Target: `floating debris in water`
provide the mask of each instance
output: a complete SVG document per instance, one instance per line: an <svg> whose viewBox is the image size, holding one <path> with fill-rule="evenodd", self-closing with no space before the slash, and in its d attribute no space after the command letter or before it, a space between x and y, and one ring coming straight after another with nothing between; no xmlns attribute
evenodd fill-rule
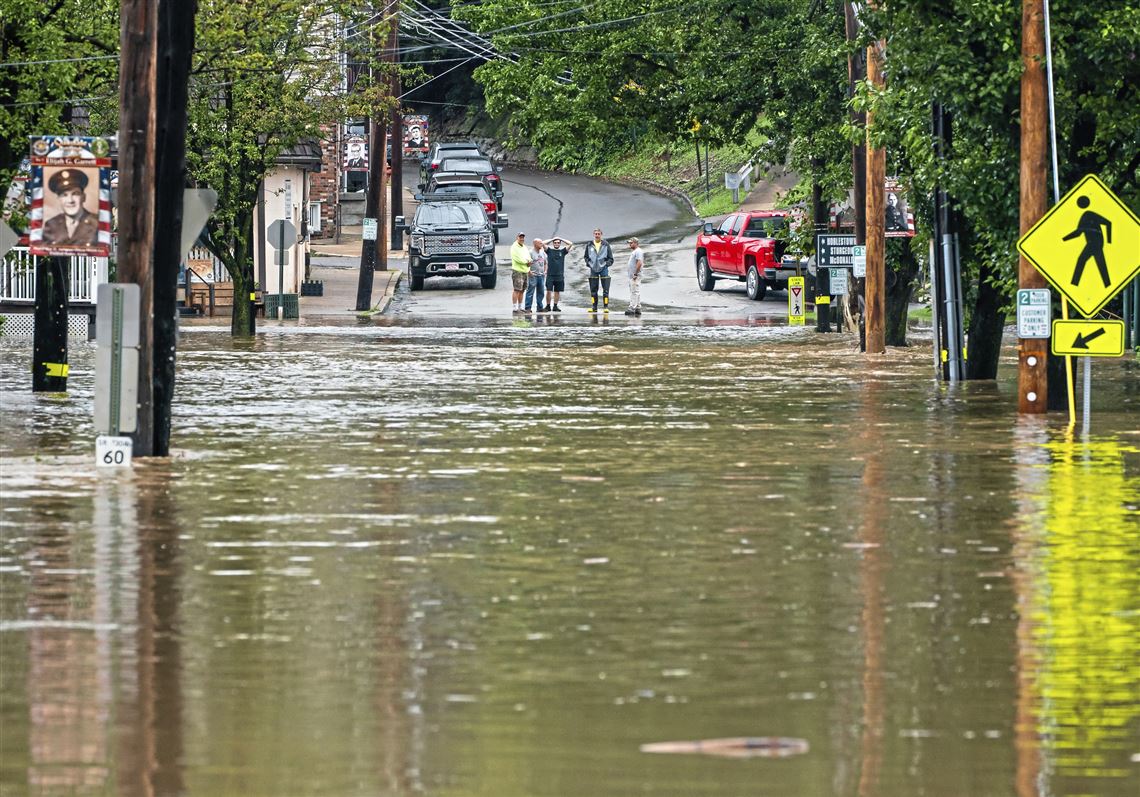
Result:
<svg viewBox="0 0 1140 797"><path fill-rule="evenodd" d="M640 751L645 753L664 754L698 754L737 758L763 757L768 758L779 758L808 753L809 747L807 740L787 737L736 737L690 741L661 742L641 745Z"/></svg>
<svg viewBox="0 0 1140 797"><path fill-rule="evenodd" d="M606 557L594 557L592 558L587 558L583 560L583 564L588 565L595 565L608 564L610 560Z"/></svg>

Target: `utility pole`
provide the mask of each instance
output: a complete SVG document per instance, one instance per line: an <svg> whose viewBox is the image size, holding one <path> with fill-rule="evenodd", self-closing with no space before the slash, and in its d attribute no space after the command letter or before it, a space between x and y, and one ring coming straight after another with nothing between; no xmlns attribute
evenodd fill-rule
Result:
<svg viewBox="0 0 1140 797"><path fill-rule="evenodd" d="M389 54L393 66L391 74L391 92L395 102L392 114L392 172L391 195L391 249L402 249L402 231L395 228L395 217L403 215L403 179L402 174L404 129L400 98L402 91L399 67L400 60L399 47L399 9L398 5L393 8L392 27L392 47Z"/></svg>
<svg viewBox="0 0 1140 797"><path fill-rule="evenodd" d="M175 362L177 339L177 280L180 263L185 253L181 251L181 233L185 184L185 147L189 75L194 44L197 0L159 0L156 88L156 104L155 229L163 231L154 239L154 373L153 378L154 456L168 456L171 427L171 412L175 383ZM244 297L235 296L235 303Z"/></svg>
<svg viewBox="0 0 1140 797"><path fill-rule="evenodd" d="M1024 235L1044 214L1047 207L1047 163L1048 155L1044 25L1044 12L1042 0L1022 0L1022 56L1023 72L1021 77L1020 202L1019 234ZM1022 414L1046 413L1048 406L1048 339L1018 339L1018 411ZM1019 259L1019 289L1048 288L1047 281L1022 254Z"/></svg>
<svg viewBox="0 0 1140 797"><path fill-rule="evenodd" d="M874 126L874 113L867 113L866 223L865 346L867 354L885 353L885 150L881 147L874 147L870 140ZM867 77L876 91L884 88L883 61L886 45L884 40L880 40L867 47Z"/></svg>
<svg viewBox="0 0 1140 797"><path fill-rule="evenodd" d="M35 291L33 349L32 392L66 392L68 369L68 338L69 258L57 256L37 258L35 269Z"/></svg>
<svg viewBox="0 0 1140 797"><path fill-rule="evenodd" d="M374 219L376 226L376 238L362 240L360 270L355 310L359 312L371 309L371 299L375 270L387 270L385 201L384 190L386 167L386 145L389 114L374 110L370 117L369 130L370 143L368 188L366 194L365 219ZM376 61L385 62L390 56L380 53ZM375 35L375 23L373 23L373 45L380 44ZM384 77L374 78L377 85L381 85ZM391 14L384 22L388 25L392 18Z"/></svg>
<svg viewBox="0 0 1140 797"><path fill-rule="evenodd" d="M158 0L120 0L120 107L118 281L140 285L139 373L137 427L132 436L134 456L151 456L154 447L153 396L153 365L154 283L152 267L154 233L155 181L156 63Z"/></svg>

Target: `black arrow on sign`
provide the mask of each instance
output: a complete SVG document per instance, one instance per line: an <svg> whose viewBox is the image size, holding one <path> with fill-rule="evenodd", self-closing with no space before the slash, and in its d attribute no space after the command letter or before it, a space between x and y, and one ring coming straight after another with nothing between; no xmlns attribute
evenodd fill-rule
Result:
<svg viewBox="0 0 1140 797"><path fill-rule="evenodd" d="M1088 343L1104 334L1105 334L1106 329L1102 327L1086 336L1079 333L1078 334L1073 344L1073 348L1082 349L1088 349Z"/></svg>

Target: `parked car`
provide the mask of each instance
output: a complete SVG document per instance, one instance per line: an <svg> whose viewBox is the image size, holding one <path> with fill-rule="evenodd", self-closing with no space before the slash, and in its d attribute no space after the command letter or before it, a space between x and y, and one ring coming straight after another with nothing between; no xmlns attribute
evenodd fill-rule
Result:
<svg viewBox="0 0 1140 797"><path fill-rule="evenodd" d="M449 153L440 162L439 171L456 172L468 172L476 174L488 181L492 194L495 198L498 209L503 209L503 182L500 175L502 168L494 166L490 159L483 156L476 157L468 156L456 156Z"/></svg>
<svg viewBox="0 0 1140 797"><path fill-rule="evenodd" d="M695 257L698 286L703 292L712 290L717 279L731 279L745 282L748 298L755 300L763 299L768 288L786 291L788 278L797 274L802 265L798 259L786 255L786 242L782 236L789 221L788 214L777 211L752 211L732 214L718 225L706 222L698 235L695 250Z"/></svg>
<svg viewBox="0 0 1140 797"><path fill-rule="evenodd" d="M460 141L458 142L445 142L433 143L427 154L420 161L420 184L421 188L427 185L432 173L439 171L440 161L445 157L453 155L461 155L479 158L486 157L474 141Z"/></svg>
<svg viewBox="0 0 1140 797"><path fill-rule="evenodd" d="M461 173L445 172L434 175L429 182L425 193L440 196L461 196L473 193L483 204L491 221L496 222L498 218L498 207L491 194L491 190L487 182L477 175L470 173ZM495 237L498 243L498 230L496 227Z"/></svg>
<svg viewBox="0 0 1140 797"><path fill-rule="evenodd" d="M403 215L395 218L396 226L408 234L408 266L409 286L412 291L421 291L427 278L437 276L446 277L479 276L483 289L493 289L497 281L497 266L495 258L495 230L507 226L508 220L504 215L494 222L489 219L484 206L473 192L463 195L423 195L410 224Z"/></svg>

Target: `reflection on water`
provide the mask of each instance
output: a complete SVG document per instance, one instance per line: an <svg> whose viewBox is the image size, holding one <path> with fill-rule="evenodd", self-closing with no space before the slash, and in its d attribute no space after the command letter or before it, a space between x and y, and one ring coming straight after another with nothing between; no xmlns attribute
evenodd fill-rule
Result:
<svg viewBox="0 0 1140 797"><path fill-rule="evenodd" d="M0 341L0 486L0 794L389 795L688 795L1135 794L1140 780L1140 463L1135 365L1099 368L1092 443L1073 442L1050 421L1016 419L1010 383L940 388L929 380L928 351L897 352L871 366L844 341L780 327L558 327L348 328L266 334L238 349L223 334L191 333L182 344L173 458L124 473L93 472L89 349L73 351L72 393L60 400L27 393L25 352ZM786 758L646 755L641 748L659 741L802 738L807 750Z"/></svg>

